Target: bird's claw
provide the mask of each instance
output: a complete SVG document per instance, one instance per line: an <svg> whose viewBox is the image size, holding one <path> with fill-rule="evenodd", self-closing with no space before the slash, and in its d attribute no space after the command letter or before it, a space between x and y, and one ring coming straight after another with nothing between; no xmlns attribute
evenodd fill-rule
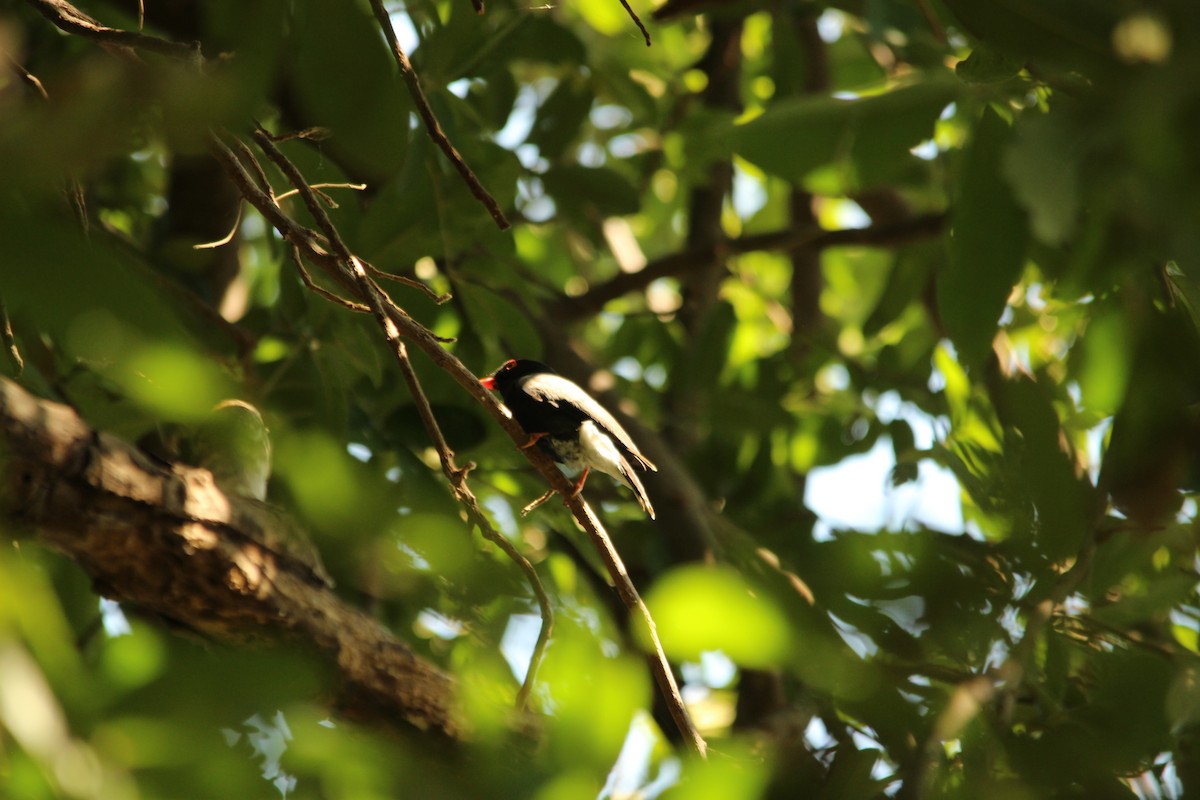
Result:
<svg viewBox="0 0 1200 800"><path fill-rule="evenodd" d="M541 439L549 434L545 432L536 433L530 434L528 441L521 445L520 444L521 449L527 449L533 446Z"/></svg>

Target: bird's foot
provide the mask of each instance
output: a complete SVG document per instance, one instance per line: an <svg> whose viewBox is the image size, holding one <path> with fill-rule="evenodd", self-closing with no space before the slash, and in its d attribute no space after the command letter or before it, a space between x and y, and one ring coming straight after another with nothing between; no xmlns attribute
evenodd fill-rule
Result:
<svg viewBox="0 0 1200 800"><path fill-rule="evenodd" d="M520 444L521 449L527 449L533 446L541 439L549 434L545 432L536 433L530 434L528 441L521 445Z"/></svg>
<svg viewBox="0 0 1200 800"><path fill-rule="evenodd" d="M579 479L574 486L572 493L564 500L564 504L567 499L572 499L578 496L582 490L590 471L590 467L586 467Z"/></svg>

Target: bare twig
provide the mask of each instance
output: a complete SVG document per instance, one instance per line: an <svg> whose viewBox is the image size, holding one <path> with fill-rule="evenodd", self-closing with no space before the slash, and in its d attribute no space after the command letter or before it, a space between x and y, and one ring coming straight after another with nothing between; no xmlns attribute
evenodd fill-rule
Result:
<svg viewBox="0 0 1200 800"><path fill-rule="evenodd" d="M551 488L540 496L522 508L521 513L522 517L526 516L533 511L542 505L557 493L555 489Z"/></svg>
<svg viewBox="0 0 1200 800"><path fill-rule="evenodd" d="M649 33L637 14L632 9L627 0L620 0L620 3L627 12L642 34L647 46L651 46L651 38Z"/></svg>
<svg viewBox="0 0 1200 800"><path fill-rule="evenodd" d="M431 108L410 61L399 44L389 16L381 0L370 0L371 6L396 60L402 77L430 136L458 171L475 197L485 206L500 229L505 230L510 227L510 223L496 201L485 188L446 136Z"/></svg>
<svg viewBox="0 0 1200 800"><path fill-rule="evenodd" d="M211 242L200 243L192 246L192 250L201 250L216 249L230 243L235 237L242 220L242 213L243 205L239 203L237 209L235 220L231 228L227 234L219 239Z"/></svg>
<svg viewBox="0 0 1200 800"><path fill-rule="evenodd" d="M947 33L935 14L928 0L916 0L916 4L930 29L931 33L938 42L943 43L947 43Z"/></svg>
<svg viewBox="0 0 1200 800"><path fill-rule="evenodd" d="M612 579L618 595L630 613L635 625L640 621L653 650L650 663L666 705L679 731L691 747L704 758L707 754L707 744L694 725L680 694L675 678L661 644L653 618L633 583L620 557L607 533L581 494L573 496L560 488L566 503L593 543ZM529 448L524 451L528 458L536 448ZM570 486L564 475L563 482Z"/></svg>
<svg viewBox="0 0 1200 800"><path fill-rule="evenodd" d="M209 139L210 151L226 171L244 196L255 208L289 243L299 246L304 255L319 266L328 275L357 297L357 288L352 281L338 269L336 260L328 251L314 232L296 222L279 208L269 187L263 188L250 174L237 155L214 134ZM250 160L265 182L265 176L251 155ZM239 151L246 150L245 145L237 142Z"/></svg>
<svg viewBox="0 0 1200 800"><path fill-rule="evenodd" d="M40 80L9 54L5 52L5 59L8 63L10 68L14 72L27 84L39 94L43 100L48 100L48 94Z"/></svg>
<svg viewBox="0 0 1200 800"><path fill-rule="evenodd" d="M362 262L369 273L376 277L400 283L420 290L432 299L436 304L440 305L452 299L452 295L448 293L439 294L429 286L421 281L404 276L383 271L367 262Z"/></svg>
<svg viewBox="0 0 1200 800"><path fill-rule="evenodd" d="M326 193L318 190L329 188L336 188L349 189L357 191L362 191L367 188L367 184L359 183L342 183L319 183L311 184L310 188L317 192L318 196L322 198L330 208L339 208L338 204ZM276 200L283 200L298 194L298 190L292 189L276 196Z"/></svg>
<svg viewBox="0 0 1200 800"><path fill-rule="evenodd" d="M106 27L65 0L27 0L30 4L63 31L102 43L134 48L184 60L202 60L199 43L185 44L145 34Z"/></svg>
<svg viewBox="0 0 1200 800"><path fill-rule="evenodd" d="M299 139L319 142L329 138L332 134L328 128L316 126L295 131L291 131L279 134L270 134L272 141L278 143L295 139Z"/></svg>
<svg viewBox="0 0 1200 800"><path fill-rule="evenodd" d="M326 289L316 284L304 266L298 246L292 245L289 249L291 256L304 284L309 290L334 303L356 313L370 313L370 308L366 305L345 299Z"/></svg>
<svg viewBox="0 0 1200 800"><path fill-rule="evenodd" d="M24 369L24 360L17 344L6 304L0 298L0 323L2 327L0 333L6 350L16 370L14 377L20 377Z"/></svg>
<svg viewBox="0 0 1200 800"><path fill-rule="evenodd" d="M229 244L235 236L242 220L242 206L239 204L235 220L230 230L226 235L215 241L193 245L191 249L198 250L215 249ZM314 191L325 188L346 188L360 191L366 189L366 184L340 183L318 183L311 186ZM339 208L338 204L330 196L323 192L317 192L318 196L322 198L330 208ZM269 184L256 159L251 159L251 163L258 168L260 183L269 188ZM297 195L298 191L293 189L276 196L271 192L277 202Z"/></svg>
<svg viewBox="0 0 1200 800"><path fill-rule="evenodd" d="M278 206L278 199L264 169L254 154L245 143L235 137L234 142L239 156L244 163L248 163L253 170L260 189L268 195L273 205Z"/></svg>
<svg viewBox="0 0 1200 800"><path fill-rule="evenodd" d="M85 235L90 234L90 220L88 216L85 192L79 180L73 176L67 176L66 181L65 193ZM4 52L5 59L13 71L40 96L43 101L49 102L48 93L41 81L8 53Z"/></svg>
<svg viewBox="0 0 1200 800"><path fill-rule="evenodd" d="M90 234L90 219L87 207L86 195L82 183L76 178L72 176L67 178L67 184L65 191L74 213L85 235Z"/></svg>

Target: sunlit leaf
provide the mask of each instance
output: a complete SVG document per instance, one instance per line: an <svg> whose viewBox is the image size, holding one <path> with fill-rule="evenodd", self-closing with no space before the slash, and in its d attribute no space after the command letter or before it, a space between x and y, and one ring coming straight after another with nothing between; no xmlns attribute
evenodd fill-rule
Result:
<svg viewBox="0 0 1200 800"><path fill-rule="evenodd" d="M735 127L731 134L734 151L773 174L793 180L803 180L814 168L844 158L852 167L852 185L868 185L900 170L908 149L931 135L934 122L945 107L956 98L956 88L952 83L930 80L851 100L817 97L777 102L762 115Z"/></svg>
<svg viewBox="0 0 1200 800"><path fill-rule="evenodd" d="M749 666L763 666L780 663L789 647L790 633L783 617L770 601L752 592L743 579L730 570L692 567L678 569L660 579L646 598L665 648L676 657L697 660L703 651L721 650L737 663Z"/></svg>

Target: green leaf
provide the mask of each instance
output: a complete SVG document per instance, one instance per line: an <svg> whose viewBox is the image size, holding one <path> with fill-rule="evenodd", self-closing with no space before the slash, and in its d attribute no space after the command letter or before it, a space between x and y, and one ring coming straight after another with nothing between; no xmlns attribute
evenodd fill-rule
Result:
<svg viewBox="0 0 1200 800"><path fill-rule="evenodd" d="M373 19L360 6L328 0L317 0L297 6L289 88L308 125L327 127L334 135L321 146L338 151L364 175L388 174L402 163L409 139L408 117L414 107ZM372 123L362 124L367 109Z"/></svg>
<svg viewBox="0 0 1200 800"><path fill-rule="evenodd" d="M1003 153L1002 172L1012 188L1016 199L1028 213L1032 233L1043 243L1053 246L1066 244L1074 236L1080 211L1079 190L1079 139L1069 121L1044 115L1023 115L1015 128L1015 137Z"/></svg>
<svg viewBox="0 0 1200 800"><path fill-rule="evenodd" d="M465 305L468 321L485 343L497 345L506 357L539 358L542 352L542 341L537 331L524 313L510 302L488 288L466 282L458 287L458 297Z"/></svg>
<svg viewBox="0 0 1200 800"><path fill-rule="evenodd" d="M528 137L528 142L537 146L543 156L552 161L558 159L572 142L577 138L594 100L594 93L588 81L581 79L561 81L541 105L532 129Z"/></svg>
<svg viewBox="0 0 1200 800"><path fill-rule="evenodd" d="M994 49L1007 51L1018 58L1028 55L1062 68L1087 70L1100 68L1112 63L1111 33L1120 4L1111 2L1097 3L1090 0L996 0L992 2L977 2L973 0L946 0L946 4L971 35L985 41Z"/></svg>
<svg viewBox="0 0 1200 800"><path fill-rule="evenodd" d="M993 387L992 396L1001 420L1021 433L1020 437L1009 437L1007 450L1019 459L1019 479L1037 509L1037 545L1050 559L1059 560L1076 554L1089 527L1094 511L1092 488L1086 477L1079 475L1073 455L1063 448L1064 435L1054 405L1054 383L1043 375L1034 380L1022 375L1010 380L999 381Z"/></svg>
<svg viewBox="0 0 1200 800"><path fill-rule="evenodd" d="M955 74L967 84L990 84L1003 82L1017 76L1024 65L1022 57L983 45L975 48L968 57L955 66Z"/></svg>
<svg viewBox="0 0 1200 800"><path fill-rule="evenodd" d="M702 652L720 650L738 664L764 667L781 663L788 653L790 634L786 620L775 606L760 595L755 593L739 574L730 569L695 566L677 569L658 580L647 597L647 604L651 609L665 650L676 658L698 660ZM639 627L638 634L644 637L644 633Z"/></svg>
<svg viewBox="0 0 1200 800"><path fill-rule="evenodd" d="M793 181L801 181L818 167L834 162L845 164L851 171L851 181L860 186L872 184L900 173L916 158L907 155L907 151L932 135L934 123L947 105L957 98L958 88L953 82L931 79L852 100L829 97L805 97L777 102L760 116L732 128L729 133L733 151L771 173Z"/></svg>
<svg viewBox="0 0 1200 800"><path fill-rule="evenodd" d="M551 168L541 177L546 190L553 197L560 210L578 217L587 211L604 217L634 214L640 210L639 195L635 186L618 171L607 167L591 168L572 164Z"/></svg>
<svg viewBox="0 0 1200 800"><path fill-rule="evenodd" d="M999 173L1000 154L1012 137L1008 126L989 106L975 127L974 138L963 155L960 178L951 216L950 261L937 280L938 308L958 352L960 362L968 366L980 366L989 349L1008 296L1023 268L1028 237L1025 217Z"/></svg>

